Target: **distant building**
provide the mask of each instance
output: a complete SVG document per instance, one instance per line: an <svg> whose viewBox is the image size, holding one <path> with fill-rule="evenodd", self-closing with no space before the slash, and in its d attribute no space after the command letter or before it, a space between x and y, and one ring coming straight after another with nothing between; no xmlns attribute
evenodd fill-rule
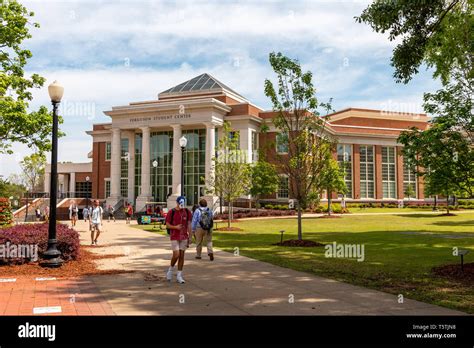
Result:
<svg viewBox="0 0 474 348"><path fill-rule="evenodd" d="M174 206L176 197L181 191L181 149L178 141L183 134L188 140L184 161L184 190L189 205L195 204L201 196L215 202L216 197L206 196L205 181L212 173L212 159L215 155L215 146L222 135L222 123L227 120L234 131L239 133L240 148L246 155L246 161L253 162L258 159L258 149L267 144L267 157L270 162L275 162L277 153L284 154L286 145L272 123L275 112L262 110L236 92L208 74L203 74L160 93L157 100L130 103L124 106L117 106L104 113L112 119L110 123L94 124L92 130L86 133L92 136L93 150L89 155L92 159L91 163L59 164L59 191L66 195L82 196L85 191L93 198L106 199L108 204L115 204L123 199L135 205L138 210L143 209L146 202L167 202L168 206ZM429 119L426 115L354 108L349 108L331 114L327 131L336 137L338 141L336 157L338 161L344 161L348 163L345 179L349 190L345 201L395 200L404 198L405 188L411 184L416 193L415 199L423 199L423 181L405 166L397 138L400 132L410 127L426 129ZM285 202L291 197L288 187L288 178L281 174L281 182L277 193L266 199ZM268 132L260 133L261 124L269 125Z"/></svg>

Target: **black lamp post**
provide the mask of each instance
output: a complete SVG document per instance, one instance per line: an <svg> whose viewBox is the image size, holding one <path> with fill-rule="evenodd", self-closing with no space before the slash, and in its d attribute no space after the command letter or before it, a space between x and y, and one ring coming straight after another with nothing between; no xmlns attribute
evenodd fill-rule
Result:
<svg viewBox="0 0 474 348"><path fill-rule="evenodd" d="M185 136L184 135L179 139L179 143L182 151L181 166L181 196L185 197L184 196L184 154L187 143L187 140Z"/></svg>
<svg viewBox="0 0 474 348"><path fill-rule="evenodd" d="M53 107L53 119L52 142L51 162L50 193L50 213L48 235L48 249L43 255L43 260L41 263L42 266L51 268L60 267L63 261L60 257L61 253L57 248L56 229L56 215L57 193L57 161L58 139L58 107L63 96L64 88L55 80L48 88L49 95L51 99Z"/></svg>

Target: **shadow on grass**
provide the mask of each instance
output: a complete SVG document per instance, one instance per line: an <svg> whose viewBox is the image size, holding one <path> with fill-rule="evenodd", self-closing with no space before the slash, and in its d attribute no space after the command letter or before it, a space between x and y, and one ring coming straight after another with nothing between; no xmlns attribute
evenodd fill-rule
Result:
<svg viewBox="0 0 474 348"><path fill-rule="evenodd" d="M400 217L417 218L437 218L446 216L443 213L439 212L439 214L398 214L396 215Z"/></svg>
<svg viewBox="0 0 474 348"><path fill-rule="evenodd" d="M443 226L474 226L474 220L465 220L463 221L442 221L431 223L432 225Z"/></svg>

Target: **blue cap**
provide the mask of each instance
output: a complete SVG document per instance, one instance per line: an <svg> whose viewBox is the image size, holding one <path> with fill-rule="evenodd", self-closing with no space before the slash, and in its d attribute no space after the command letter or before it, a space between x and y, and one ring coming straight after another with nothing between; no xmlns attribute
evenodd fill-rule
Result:
<svg viewBox="0 0 474 348"><path fill-rule="evenodd" d="M178 204L181 204L185 202L185 197L183 196L178 196L176 201L177 201Z"/></svg>

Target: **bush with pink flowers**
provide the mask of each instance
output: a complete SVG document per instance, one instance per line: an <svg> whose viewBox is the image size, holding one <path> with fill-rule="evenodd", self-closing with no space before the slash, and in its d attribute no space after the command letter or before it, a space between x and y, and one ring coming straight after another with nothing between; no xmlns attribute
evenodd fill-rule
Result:
<svg viewBox="0 0 474 348"><path fill-rule="evenodd" d="M0 229L0 244L4 250L7 246L16 245L14 246L25 245L38 245L38 256L40 259L47 249L48 243L48 223L40 224L24 224ZM65 261L76 260L79 256L80 241L78 232L63 224L57 224L56 232L57 243L57 247L61 254L61 258ZM32 261L26 258L3 258L0 254L0 264L20 264Z"/></svg>

